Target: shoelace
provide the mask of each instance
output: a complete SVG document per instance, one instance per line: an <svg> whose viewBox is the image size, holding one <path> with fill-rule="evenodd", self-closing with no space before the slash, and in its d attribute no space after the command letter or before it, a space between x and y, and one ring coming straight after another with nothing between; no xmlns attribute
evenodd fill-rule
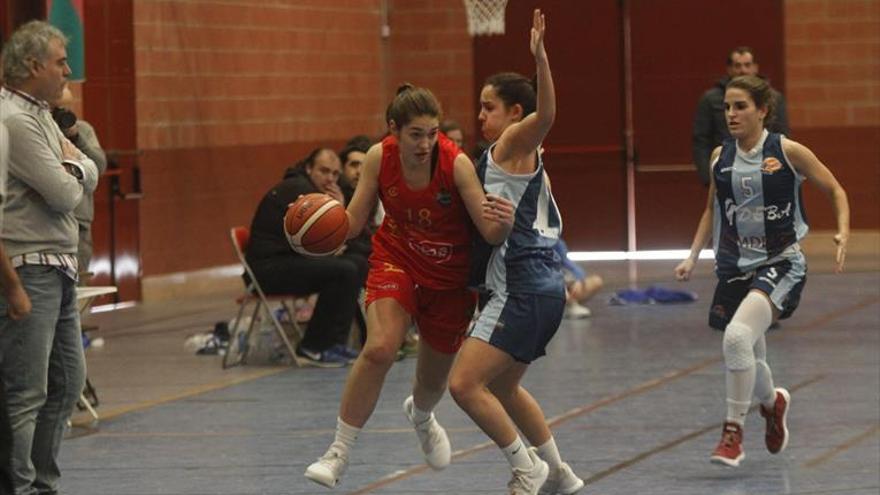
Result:
<svg viewBox="0 0 880 495"><path fill-rule="evenodd" d="M338 462L345 462L345 456L338 451L334 450L328 450L319 460L320 463L331 468Z"/></svg>
<svg viewBox="0 0 880 495"><path fill-rule="evenodd" d="M514 470L514 476L509 483L508 486L512 493L518 493L514 490L521 490L525 493L531 493L533 487L531 481L528 476L528 471Z"/></svg>
<svg viewBox="0 0 880 495"><path fill-rule="evenodd" d="M736 443L737 435L736 430L725 430L722 441L726 447L731 447Z"/></svg>

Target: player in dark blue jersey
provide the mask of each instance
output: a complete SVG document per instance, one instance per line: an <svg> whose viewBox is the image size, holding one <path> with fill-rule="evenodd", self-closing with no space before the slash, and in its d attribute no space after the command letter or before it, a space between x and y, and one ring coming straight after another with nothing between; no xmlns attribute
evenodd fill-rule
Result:
<svg viewBox="0 0 880 495"><path fill-rule="evenodd" d="M837 273L843 269L849 230L849 207L846 193L827 167L805 146L764 128L773 111L772 90L764 80L753 76L741 76L728 83L725 94L726 119L732 138L713 151L710 188L706 207L698 226L689 257L674 269L677 280L688 280L700 251L713 236L718 282L710 311L710 326L724 331L723 350L726 367L727 413L721 440L711 456L711 462L736 467L743 458L742 437L744 421L754 395L760 403L760 412L766 421L765 445L774 455L785 449L789 439L786 421L791 399L788 391L774 386L771 371L766 361L765 332L774 321L791 315L797 307L806 278L806 261L798 243L808 231L800 193L801 182L808 179L829 196L837 223L835 262Z"/></svg>
<svg viewBox="0 0 880 495"><path fill-rule="evenodd" d="M538 149L555 119L555 94L544 44L545 22L539 10L534 10L530 47L537 65L537 91L528 79L518 74L504 73L490 77L482 89L480 118L484 137L492 143L477 164L477 172L487 192L508 199L516 205L513 229L501 246L483 246L485 259L474 281L488 290L488 298L461 349L450 376L450 391L455 400L499 447L511 465L513 476L508 486L513 494L559 493L570 494L579 491L584 483L561 458L540 406L520 382L531 361L543 355L545 347L558 328L565 307L565 288L559 258L554 249L562 228L561 217L552 196ZM517 434L517 426L534 448L528 448Z"/></svg>

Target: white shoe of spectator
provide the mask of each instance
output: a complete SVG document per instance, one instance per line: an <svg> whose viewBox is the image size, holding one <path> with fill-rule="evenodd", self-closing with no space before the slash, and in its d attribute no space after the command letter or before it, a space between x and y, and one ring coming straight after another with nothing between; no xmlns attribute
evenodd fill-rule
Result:
<svg viewBox="0 0 880 495"><path fill-rule="evenodd" d="M574 301L573 301L566 304L565 313L565 318L570 319L578 319L587 318L591 316L592 314L590 309Z"/></svg>

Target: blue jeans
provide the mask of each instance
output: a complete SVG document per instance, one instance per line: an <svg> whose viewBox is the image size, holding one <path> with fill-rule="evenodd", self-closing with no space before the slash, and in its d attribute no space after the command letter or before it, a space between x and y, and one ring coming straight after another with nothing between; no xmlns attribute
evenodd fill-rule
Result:
<svg viewBox="0 0 880 495"><path fill-rule="evenodd" d="M59 448L68 420L83 389L85 381L85 365L74 282L60 270L49 266L28 265L17 268L18 275L32 302L32 313L21 321L13 321L7 317L7 302L0 296L0 364L5 387L6 405L13 437L12 474L16 495L57 494L60 472L57 462Z"/></svg>

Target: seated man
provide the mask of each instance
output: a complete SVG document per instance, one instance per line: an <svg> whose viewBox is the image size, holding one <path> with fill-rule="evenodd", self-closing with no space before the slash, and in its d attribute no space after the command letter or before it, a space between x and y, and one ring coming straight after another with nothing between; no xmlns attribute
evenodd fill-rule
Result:
<svg viewBox="0 0 880 495"><path fill-rule="evenodd" d="M463 149L464 145L464 138L463 131L460 126L455 120L447 119L440 124L440 131L442 132L460 148Z"/></svg>
<svg viewBox="0 0 880 495"><path fill-rule="evenodd" d="M565 317L570 319L585 318L591 316L590 309L582 305L596 294L603 287L603 279L597 275L587 275L581 267L568 258L568 248L563 240L559 239L555 249L561 259L566 283L566 302Z"/></svg>
<svg viewBox="0 0 880 495"><path fill-rule="evenodd" d="M339 158L333 150L321 148L315 150L304 160L287 170L283 180L268 191L259 204L251 225L251 238L246 258L263 290L268 294L318 294L318 300L302 341L296 349L297 358L314 366L327 367L342 367L356 357L356 352L345 346L358 303L358 295L365 282L368 268L366 257L361 253L344 251L336 256L317 258L302 256L291 249L283 230L283 218L289 205L301 195L318 192L325 193L344 203L343 195L337 183L341 169Z"/></svg>

